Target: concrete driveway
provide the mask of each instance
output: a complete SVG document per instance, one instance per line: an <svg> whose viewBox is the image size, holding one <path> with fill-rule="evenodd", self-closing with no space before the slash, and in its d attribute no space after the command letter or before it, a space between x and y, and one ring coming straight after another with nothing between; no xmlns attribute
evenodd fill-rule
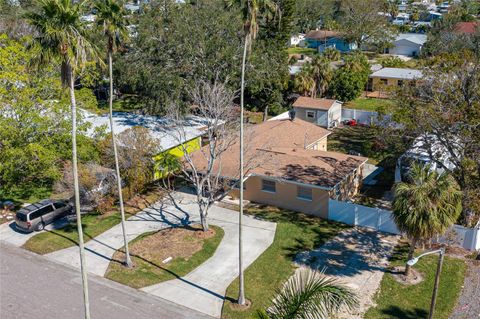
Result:
<svg viewBox="0 0 480 319"><path fill-rule="evenodd" d="M238 212L213 205L209 212L209 223L223 228L225 232L224 238L218 247L214 255L203 264L187 275L174 280L147 287L142 290L151 294L214 317L220 317L226 289L229 285L238 275ZM198 207L190 194L175 194L176 200L175 206L169 202L155 204L153 207L146 209L127 220L126 224L128 241L132 240L143 233L186 224L199 222ZM104 275L115 251L124 246L121 225L117 225L86 243L86 265L89 272L100 276ZM273 241L277 224L244 216L244 268L248 267ZM74 246L45 255L50 259L79 268L80 264L78 253L78 247Z"/></svg>
<svg viewBox="0 0 480 319"><path fill-rule="evenodd" d="M16 247L20 247L32 237L40 232L35 232L27 233L20 230L16 228L16 225L14 221L0 225L0 240L5 242ZM65 226L68 222L66 218L61 219L57 220L53 223L46 226L45 229L48 230L53 230Z"/></svg>
<svg viewBox="0 0 480 319"><path fill-rule="evenodd" d="M342 232L319 248L314 250L299 254L296 259L296 263L301 267L308 267L321 270L325 268L325 274L338 279L358 293L359 301L359 306L355 313L349 313L345 312L340 314L339 318L359 319L363 318L363 314L373 305L373 298L380 285L381 280L388 265L388 261L398 240L398 236L381 233L365 228L352 228Z"/></svg>

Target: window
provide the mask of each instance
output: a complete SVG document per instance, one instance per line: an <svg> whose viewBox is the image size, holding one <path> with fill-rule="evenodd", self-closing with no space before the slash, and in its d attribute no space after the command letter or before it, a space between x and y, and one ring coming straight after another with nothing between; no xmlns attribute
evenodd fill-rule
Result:
<svg viewBox="0 0 480 319"><path fill-rule="evenodd" d="M313 111L306 111L306 117L309 118L314 119L315 117L315 112Z"/></svg>
<svg viewBox="0 0 480 319"><path fill-rule="evenodd" d="M274 193L276 192L276 185L275 181L266 180L262 180L262 191Z"/></svg>
<svg viewBox="0 0 480 319"><path fill-rule="evenodd" d="M297 189L297 198L299 199L311 201L312 199L312 189L307 187L298 186Z"/></svg>
<svg viewBox="0 0 480 319"><path fill-rule="evenodd" d="M403 86L404 82L403 80L398 80L397 84L398 82L398 86L401 86L399 87Z"/></svg>
<svg viewBox="0 0 480 319"><path fill-rule="evenodd" d="M383 85L388 85L388 79L380 79L380 84Z"/></svg>
<svg viewBox="0 0 480 319"><path fill-rule="evenodd" d="M50 205L44 207L30 214L30 220L33 220L49 213L53 211L53 207L50 203Z"/></svg>
<svg viewBox="0 0 480 319"><path fill-rule="evenodd" d="M59 209L65 207L66 205L65 203L61 202L57 202L54 204L55 208L55 209Z"/></svg>

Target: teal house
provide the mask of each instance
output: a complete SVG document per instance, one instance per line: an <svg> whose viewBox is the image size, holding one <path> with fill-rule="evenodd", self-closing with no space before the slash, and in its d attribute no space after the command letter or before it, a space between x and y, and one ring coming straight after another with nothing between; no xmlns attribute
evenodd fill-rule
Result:
<svg viewBox="0 0 480 319"><path fill-rule="evenodd" d="M347 53L357 48L356 44L345 41L340 33L335 31L325 30L312 30L306 34L305 39L305 43L308 48L312 48L322 52L327 48L334 48L339 51L343 53Z"/></svg>

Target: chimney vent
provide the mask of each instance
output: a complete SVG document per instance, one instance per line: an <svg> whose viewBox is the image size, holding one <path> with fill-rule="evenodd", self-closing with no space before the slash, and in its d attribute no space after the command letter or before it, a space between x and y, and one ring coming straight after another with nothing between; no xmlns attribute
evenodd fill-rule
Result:
<svg viewBox="0 0 480 319"><path fill-rule="evenodd" d="M295 119L296 113L295 109L290 109L289 112L289 117L290 121L293 121Z"/></svg>

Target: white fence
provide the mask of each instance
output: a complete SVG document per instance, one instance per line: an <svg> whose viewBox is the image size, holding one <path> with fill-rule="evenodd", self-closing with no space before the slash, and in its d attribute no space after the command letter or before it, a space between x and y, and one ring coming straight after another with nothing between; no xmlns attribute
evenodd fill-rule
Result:
<svg viewBox="0 0 480 319"><path fill-rule="evenodd" d="M355 119L358 123L368 125L373 125L371 124L380 125L384 125L388 124L391 120L391 114L385 114L380 120L378 113L374 111L370 111L360 110L354 109L342 108L342 121L345 120Z"/></svg>
<svg viewBox="0 0 480 319"><path fill-rule="evenodd" d="M378 231L396 234L402 233L398 229L393 219L390 211L377 208L373 208L361 205L329 199L329 219L344 223L350 225L372 228ZM468 228L458 225L454 225L445 235L440 237L438 241L440 242L462 247L468 250L480 250L480 228L478 224L476 228Z"/></svg>
<svg viewBox="0 0 480 319"><path fill-rule="evenodd" d="M379 231L395 234L400 234L400 233L393 219L390 211L377 208L373 208L361 205L329 199L329 219L355 226L361 226L375 229Z"/></svg>

